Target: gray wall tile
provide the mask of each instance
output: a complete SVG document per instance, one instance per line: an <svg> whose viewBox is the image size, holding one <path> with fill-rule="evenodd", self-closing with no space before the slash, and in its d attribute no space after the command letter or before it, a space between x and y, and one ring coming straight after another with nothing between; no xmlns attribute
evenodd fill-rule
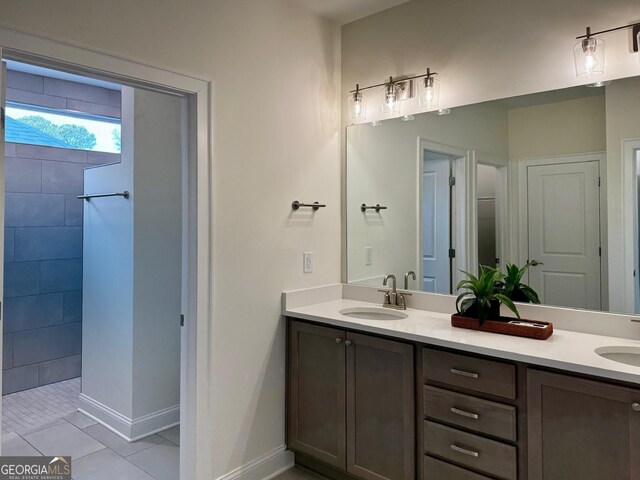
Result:
<svg viewBox="0 0 640 480"><path fill-rule="evenodd" d="M121 92L116 90L110 90L110 105L114 106L115 107L121 108Z"/></svg>
<svg viewBox="0 0 640 480"><path fill-rule="evenodd" d="M84 173L83 173L85 165L76 163L47 161L42 163L42 193L67 193L79 195L83 192Z"/></svg>
<svg viewBox="0 0 640 480"><path fill-rule="evenodd" d="M75 291L68 291L64 292L64 308L63 319L64 323L77 323L82 321L82 290L77 290Z"/></svg>
<svg viewBox="0 0 640 480"><path fill-rule="evenodd" d="M81 324L76 323L43 328L14 334L14 365L18 366L29 365L53 359L81 354Z"/></svg>
<svg viewBox="0 0 640 480"><path fill-rule="evenodd" d="M42 93L68 98L107 105L109 105L109 89L83 84L81 84L65 80L50 78L44 78L44 92Z"/></svg>
<svg viewBox="0 0 640 480"><path fill-rule="evenodd" d="M5 196L5 225L9 227L52 227L65 225L65 195L22 193L7 193Z"/></svg>
<svg viewBox="0 0 640 480"><path fill-rule="evenodd" d="M67 109L87 113L87 114L104 116L118 118L122 117L120 108L109 105L98 104L79 100L67 99L66 104Z"/></svg>
<svg viewBox="0 0 640 480"><path fill-rule="evenodd" d="M40 160L26 159L16 157L5 158L5 192L41 192L41 167L42 163Z"/></svg>
<svg viewBox="0 0 640 480"><path fill-rule="evenodd" d="M49 108L62 109L66 109L66 99L61 97L52 96L34 92L8 88L7 91L7 100L32 105L41 106Z"/></svg>
<svg viewBox="0 0 640 480"><path fill-rule="evenodd" d="M3 372L2 391L3 395L33 388L38 386L38 365L29 365L27 366L19 367L6 370Z"/></svg>
<svg viewBox="0 0 640 480"><path fill-rule="evenodd" d="M6 78L8 88L13 88L42 93L43 89L44 81L42 76L16 71L8 70Z"/></svg>
<svg viewBox="0 0 640 480"><path fill-rule="evenodd" d="M38 364L39 374L39 385L44 385L69 379L79 377L81 374L81 355L76 355L49 361Z"/></svg>
<svg viewBox="0 0 640 480"><path fill-rule="evenodd" d="M82 258L82 227L21 227L15 229L15 261Z"/></svg>
<svg viewBox="0 0 640 480"><path fill-rule="evenodd" d="M16 156L16 144L14 143L6 143L5 146L5 157L12 157Z"/></svg>
<svg viewBox="0 0 640 480"><path fill-rule="evenodd" d="M65 226L82 226L83 222L83 209L85 201L77 198L77 195L65 195Z"/></svg>
<svg viewBox="0 0 640 480"><path fill-rule="evenodd" d="M37 295L13 298L6 298L4 308L4 331L7 333L14 333L62 324L63 322L63 306L64 296L61 292L56 294Z"/></svg>
<svg viewBox="0 0 640 480"><path fill-rule="evenodd" d="M87 156L88 163L95 165L99 165L117 163L121 163L121 155L119 154L103 152L88 152L88 158Z"/></svg>
<svg viewBox="0 0 640 480"><path fill-rule="evenodd" d="M63 292L73 290L81 290L83 278L82 275L82 258L78 259L41 261L40 265L40 289L41 293Z"/></svg>
<svg viewBox="0 0 640 480"><path fill-rule="evenodd" d="M5 263L4 268L4 295L5 299L20 296L35 295L39 293L40 273L40 266L39 262L16 262L14 263Z"/></svg>
<svg viewBox="0 0 640 480"><path fill-rule="evenodd" d="M78 163L86 163L87 156L87 152L83 150L78 150L62 148L38 146L37 145L21 144L16 144L16 156L24 158L28 158L46 160L62 161Z"/></svg>
<svg viewBox="0 0 640 480"><path fill-rule="evenodd" d="M14 262L14 228L5 228L4 233L4 262Z"/></svg>
<svg viewBox="0 0 640 480"><path fill-rule="evenodd" d="M13 368L13 334L3 334L3 370Z"/></svg>

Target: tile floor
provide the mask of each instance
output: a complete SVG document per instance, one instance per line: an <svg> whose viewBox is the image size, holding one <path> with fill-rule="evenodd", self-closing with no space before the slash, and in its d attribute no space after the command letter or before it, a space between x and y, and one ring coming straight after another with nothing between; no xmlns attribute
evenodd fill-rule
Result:
<svg viewBox="0 0 640 480"><path fill-rule="evenodd" d="M5 434L11 432L24 433L41 425L51 423L76 411L81 384L81 380L80 377L64 381L36 388L2 396L2 430Z"/></svg>
<svg viewBox="0 0 640 480"><path fill-rule="evenodd" d="M130 444L106 428L76 410L77 396L79 392L79 380L76 393L72 393L74 385L67 382L55 388L51 385L9 395L3 397L3 422L10 421L5 429L3 423L2 455L70 455L72 459L72 475L75 480L179 480L179 425ZM69 412L65 398L74 395L73 408ZM48 397L43 399L43 389L47 389ZM61 407L56 416L55 403Z"/></svg>

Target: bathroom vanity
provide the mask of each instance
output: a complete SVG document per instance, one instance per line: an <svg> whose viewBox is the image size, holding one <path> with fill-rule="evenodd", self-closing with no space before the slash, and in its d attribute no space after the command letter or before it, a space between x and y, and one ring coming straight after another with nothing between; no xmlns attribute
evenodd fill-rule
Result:
<svg viewBox="0 0 640 480"><path fill-rule="evenodd" d="M640 367L614 361L595 353L616 349L630 352L640 348L638 341L559 329L547 342L451 328L446 307L449 297L423 294L422 302L432 299L437 311L413 309L404 310L404 318L379 319L379 304L347 298L332 298L327 289L315 299L307 292L285 294L283 311L288 323L288 447L296 453L296 461L335 479L350 476L367 480L443 480L488 480L635 479L640 477Z"/></svg>

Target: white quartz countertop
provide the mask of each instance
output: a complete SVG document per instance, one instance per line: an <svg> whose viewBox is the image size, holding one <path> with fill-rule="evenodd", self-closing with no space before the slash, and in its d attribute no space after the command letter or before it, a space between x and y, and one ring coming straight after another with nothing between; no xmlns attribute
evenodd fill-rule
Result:
<svg viewBox="0 0 640 480"><path fill-rule="evenodd" d="M364 320L351 318L339 313L343 308L358 307L378 307L379 305L367 302L345 299L340 299L308 305L286 308L282 311L284 315L312 321L326 325L448 348L579 373L640 384L640 367L631 366L601 357L593 351L600 347L640 347L640 342L621 338L555 329L553 334L548 340L536 340L451 327L449 314L412 309L404 310L408 318L397 320Z"/></svg>

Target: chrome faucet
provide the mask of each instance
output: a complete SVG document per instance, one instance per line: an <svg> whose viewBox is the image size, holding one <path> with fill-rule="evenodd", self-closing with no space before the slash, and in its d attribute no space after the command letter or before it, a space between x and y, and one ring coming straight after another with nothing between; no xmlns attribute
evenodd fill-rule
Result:
<svg viewBox="0 0 640 480"><path fill-rule="evenodd" d="M387 286L388 281L391 280L391 290L378 290L381 292L385 293L383 304L382 307L404 310L406 309L406 305L404 295L412 295L411 293L405 292L398 293L396 287L397 281L395 275L389 274L384 277L383 282L383 286Z"/></svg>
<svg viewBox="0 0 640 480"><path fill-rule="evenodd" d="M409 271L405 273L404 280L404 289L407 290L409 289L408 282L409 284L409 276L413 276L412 277L415 282L416 278L416 275L414 271Z"/></svg>

